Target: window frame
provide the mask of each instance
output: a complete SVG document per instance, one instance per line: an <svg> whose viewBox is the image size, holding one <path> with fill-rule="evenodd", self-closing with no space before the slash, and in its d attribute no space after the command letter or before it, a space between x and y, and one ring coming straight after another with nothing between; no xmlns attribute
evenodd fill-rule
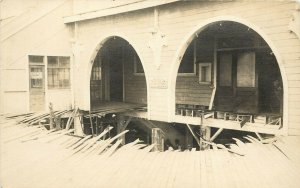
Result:
<svg viewBox="0 0 300 188"><path fill-rule="evenodd" d="M208 62L200 62L199 64L198 62L199 79L199 84L203 84L207 85L208 83L208 85L212 83L212 63ZM209 72L209 81L203 81L201 80L202 74L202 68L204 67L208 67L209 69L208 74Z"/></svg>
<svg viewBox="0 0 300 188"><path fill-rule="evenodd" d="M50 90L66 90L71 89L71 56L59 55L60 56L54 55L47 55L46 57L45 55L47 67L47 89ZM64 69L68 69L69 79L68 77L69 82L67 86L63 87L51 86L49 84L49 69L57 69L55 70ZM56 67L49 66L49 62L48 59L49 57L53 57L57 58L58 64ZM68 67L60 67L60 58L68 58L69 62L69 63Z"/></svg>

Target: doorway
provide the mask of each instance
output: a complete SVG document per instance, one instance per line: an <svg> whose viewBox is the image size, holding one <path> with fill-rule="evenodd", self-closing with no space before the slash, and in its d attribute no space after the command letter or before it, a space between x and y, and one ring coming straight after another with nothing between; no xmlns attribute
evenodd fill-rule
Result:
<svg viewBox="0 0 300 188"><path fill-rule="evenodd" d="M29 88L30 102L30 111L44 111L45 109L45 76L44 57L42 56L29 56L29 84L30 90Z"/></svg>

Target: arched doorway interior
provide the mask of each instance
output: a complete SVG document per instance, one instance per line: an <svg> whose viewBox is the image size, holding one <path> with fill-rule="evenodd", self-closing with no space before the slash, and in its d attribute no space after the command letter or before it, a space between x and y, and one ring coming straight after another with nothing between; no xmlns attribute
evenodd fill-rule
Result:
<svg viewBox="0 0 300 188"><path fill-rule="evenodd" d="M242 24L231 21L218 21L207 25L203 30L195 35L182 57L178 71L176 81L176 93L175 97L176 105L176 115L197 116L197 111L202 110L211 110L236 113L237 114L254 115L251 117L258 117L261 115L279 117L279 128L282 128L283 104L283 84L282 77L277 60L271 48L260 35L250 28ZM251 122L259 122L260 119L252 119Z"/></svg>
<svg viewBox="0 0 300 188"><path fill-rule="evenodd" d="M127 41L120 37L111 37L106 40L97 54L94 60L91 72L90 83L90 105L92 110L102 105L102 107L110 102L109 106L114 102L131 103L145 105L147 104L147 93L146 80L143 67L140 59L133 47Z"/></svg>

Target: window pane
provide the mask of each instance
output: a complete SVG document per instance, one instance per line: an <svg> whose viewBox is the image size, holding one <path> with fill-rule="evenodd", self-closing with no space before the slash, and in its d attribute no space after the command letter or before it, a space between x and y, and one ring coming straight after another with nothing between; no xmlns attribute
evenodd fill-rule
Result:
<svg viewBox="0 0 300 188"><path fill-rule="evenodd" d="M70 66L70 58L68 57L59 57L59 59L60 65L59 65L62 69L62 67L69 68Z"/></svg>
<svg viewBox="0 0 300 188"><path fill-rule="evenodd" d="M41 67L31 67L30 70L30 76L31 88L42 88L43 86L43 68Z"/></svg>
<svg viewBox="0 0 300 188"><path fill-rule="evenodd" d="M44 57L42 56L29 56L29 63L43 63L43 61Z"/></svg>
<svg viewBox="0 0 300 188"><path fill-rule="evenodd" d="M199 63L199 76L200 82L204 82L208 83L211 82L211 64L209 63Z"/></svg>
<svg viewBox="0 0 300 188"><path fill-rule="evenodd" d="M101 68L100 61L98 60L96 61L95 61L93 66L91 76L91 80L101 80Z"/></svg>
<svg viewBox="0 0 300 188"><path fill-rule="evenodd" d="M53 74L53 69L48 69L48 86L49 88L53 88L54 77Z"/></svg>
<svg viewBox="0 0 300 188"><path fill-rule="evenodd" d="M47 57L48 63L48 67L58 67L58 58L57 57L49 56Z"/></svg>
<svg viewBox="0 0 300 188"><path fill-rule="evenodd" d="M207 71L208 67L203 66L201 70L201 80L202 82L206 82L208 80L207 77Z"/></svg>
<svg viewBox="0 0 300 188"><path fill-rule="evenodd" d="M59 57L49 56L48 59L48 87L51 88L57 88L55 89L62 88L69 88L70 86L70 58L68 57Z"/></svg>

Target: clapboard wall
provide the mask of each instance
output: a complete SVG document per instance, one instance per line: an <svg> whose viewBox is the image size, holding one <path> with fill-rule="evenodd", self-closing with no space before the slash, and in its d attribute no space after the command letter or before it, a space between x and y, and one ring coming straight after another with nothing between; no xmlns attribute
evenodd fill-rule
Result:
<svg viewBox="0 0 300 188"><path fill-rule="evenodd" d="M77 41L79 41L82 47L79 54L75 54L75 58L80 61L80 70L84 70L89 69L90 65L91 57L97 46L100 43L107 37L111 35L117 35L129 41L137 52L144 66L147 83L148 109L149 119L165 121L172 121L175 113L175 99L176 81L178 78L178 91L184 87L185 83L193 80L187 77L183 78L177 77L178 65L178 60L182 54L181 49L188 45L190 39L194 37L192 32L198 29L210 20L218 21L225 20L237 20L241 23L259 30L258 34L263 34L265 38L271 47L279 61L283 78L285 93L284 100L285 104L284 113L285 123L288 124L288 134L300 134L300 41L294 33L289 31L288 27L293 14L296 9L296 2L288 2L284 1L280 2L240 2L236 1L220 2L203 2L190 1L188 2L178 2L165 5L158 7L158 24L154 24L154 12L153 8L125 13L77 22ZM84 97L85 93L80 93L80 88L77 88L78 105L84 107L88 103L88 99L79 99ZM153 41L159 41L160 46L153 46ZM153 32L154 28L158 25L159 29ZM78 71L85 75L85 71ZM87 76L85 83L89 83Z"/></svg>
<svg viewBox="0 0 300 188"><path fill-rule="evenodd" d="M195 59L196 63L195 68L195 75L187 75L179 73L176 80L176 91L175 89L176 97L176 104L189 104L196 105L209 106L212 95L214 79L214 38L210 36L203 34L201 32L199 36L195 36L194 40L192 40L196 42L196 48ZM211 63L211 83L199 83L199 63ZM193 41L192 43L189 45L193 45Z"/></svg>
<svg viewBox="0 0 300 188"><path fill-rule="evenodd" d="M63 17L72 13L71 1L60 0L55 2L49 1L42 1L38 3L33 1L25 5L22 1L14 2L10 5L11 1L0 2L6 9L1 10L4 14L10 11L15 13L9 21L1 23L0 44L1 69L0 76L0 113L24 113L29 111L30 101L29 86L29 55L48 56L70 56L72 59L72 53L69 35L69 28L63 22ZM55 110L62 109L69 109L72 104L72 93L71 89L47 89L47 80L45 80L45 93L44 110L48 110L48 105L51 101ZM30 102L36 103L35 99ZM19 13L14 11L19 9ZM45 60L45 69L47 68ZM47 73L45 70L45 78Z"/></svg>
<svg viewBox="0 0 300 188"><path fill-rule="evenodd" d="M147 86L146 81L145 74L141 73L138 74L134 72L134 57L132 53L128 53L130 54L124 54L128 57L124 59L128 60L127 61L122 63L124 63L124 69L125 97L125 102L135 103L142 104L147 104Z"/></svg>

